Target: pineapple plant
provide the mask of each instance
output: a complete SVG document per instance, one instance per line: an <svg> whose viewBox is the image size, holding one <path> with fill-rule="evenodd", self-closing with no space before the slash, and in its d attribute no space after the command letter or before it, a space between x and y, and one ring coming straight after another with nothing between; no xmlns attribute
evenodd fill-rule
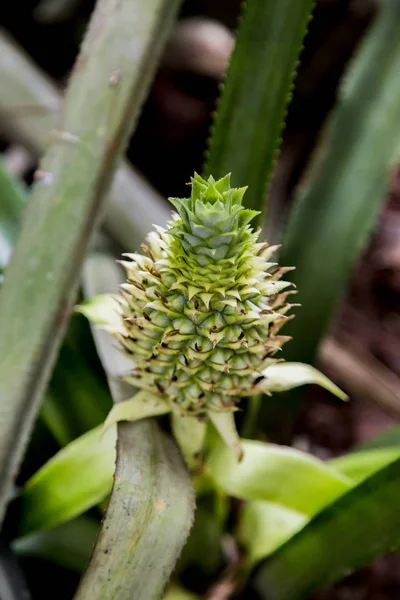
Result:
<svg viewBox="0 0 400 600"><path fill-rule="evenodd" d="M119 295L103 321L134 364L124 379L139 391L130 399L116 404L108 417L107 424L122 420L137 420L145 417L171 413L173 430L189 466L195 464L203 446L207 423L211 421L222 437L240 459L242 454L240 441L235 424L234 415L242 398L262 393L266 394L310 382L316 381L343 397L339 389L312 367L295 363L285 363L278 357L282 346L290 338L280 334L280 329L291 316L287 314L294 305L288 302L291 284L281 278L291 267L281 268L270 259L278 248L259 241L260 231L254 231L250 223L259 212L244 208L242 201L247 188L231 188L229 174L217 181L211 176L206 180L195 173L190 185L191 193L188 199L169 199L177 211L166 229L157 227L142 246L144 253L126 254L121 262L127 273L127 281L121 285ZM80 309L91 317L90 303Z"/></svg>

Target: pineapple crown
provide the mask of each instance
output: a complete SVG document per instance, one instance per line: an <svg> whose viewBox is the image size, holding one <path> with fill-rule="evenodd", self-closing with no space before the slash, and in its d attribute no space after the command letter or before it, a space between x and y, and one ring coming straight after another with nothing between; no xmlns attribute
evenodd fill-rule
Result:
<svg viewBox="0 0 400 600"><path fill-rule="evenodd" d="M186 199L173 198L169 199L176 209L180 218L173 223L169 231L180 243L184 252L197 257L196 263L200 266L204 266L214 259L218 260L227 258L234 259L235 254L241 252L242 248L237 246L251 239L252 231L248 224L260 212L244 208L241 203L248 187L232 188L230 181L230 174L217 181L211 176L206 180L196 173L191 181L191 193L190 198ZM175 244L172 250L177 251L179 244Z"/></svg>

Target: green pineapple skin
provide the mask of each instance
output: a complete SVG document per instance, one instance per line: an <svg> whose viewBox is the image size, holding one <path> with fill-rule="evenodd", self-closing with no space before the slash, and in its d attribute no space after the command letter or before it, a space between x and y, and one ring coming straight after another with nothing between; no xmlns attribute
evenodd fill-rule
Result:
<svg viewBox="0 0 400 600"><path fill-rule="evenodd" d="M171 410L182 416L195 416L204 421L210 411L232 412L241 398L257 393L257 384L266 368L280 360L274 357L288 338L277 333L288 318L286 314L291 306L287 301L289 283L279 279L288 269L280 269L269 261L276 249L258 241L259 233L252 230L250 222L257 213L241 206L246 188L230 188L230 175L216 181L211 177L206 181L196 174L192 180L190 199L170 199L178 214L169 224L166 230L159 228L148 236L148 244L142 246L145 254L126 254L127 260L121 261L127 272L127 282L122 285L120 301L125 333L116 334L125 351L134 361L135 367L126 380L136 387L147 391L150 396L162 398L168 402Z"/></svg>

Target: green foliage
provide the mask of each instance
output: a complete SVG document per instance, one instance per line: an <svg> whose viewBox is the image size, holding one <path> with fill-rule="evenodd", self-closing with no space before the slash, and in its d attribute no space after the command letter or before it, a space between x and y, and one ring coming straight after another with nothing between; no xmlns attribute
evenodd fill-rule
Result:
<svg viewBox="0 0 400 600"><path fill-rule="evenodd" d="M218 445L213 450L207 462L207 466L211 476L217 486L227 494L248 500L258 500L272 502L307 515L313 515L331 501L349 490L351 486L351 480L335 472L335 470L316 458L291 448L249 440L242 440L244 456L239 464L226 449Z"/></svg>
<svg viewBox="0 0 400 600"><path fill-rule="evenodd" d="M58 442L63 445L104 421L111 404L110 397L106 388L88 366L84 353L79 349L80 341L75 334L71 340L64 343L50 384L50 389L46 396L41 409L41 416ZM7 169L4 163L0 161L0 266L4 268L8 263L11 253L12 246L15 242L20 226L24 207L27 201L27 191ZM71 379L71 371L76 376ZM77 379L80 385L74 384Z"/></svg>
<svg viewBox="0 0 400 600"><path fill-rule="evenodd" d="M20 557L29 557L38 559L42 559L73 571L82 572L87 564L91 551L99 531L100 526L99 521L92 517L86 516L82 516L50 529L43 530L24 536L13 541L12 546L13 551Z"/></svg>
<svg viewBox="0 0 400 600"><path fill-rule="evenodd" d="M160 430L154 421L148 420L143 422L118 425L118 456L114 487L100 534L85 575L75 596L75 600L99 600L116 597L120 600L156 600L160 597L182 549L192 524L194 508L193 489L182 458L173 442Z"/></svg>
<svg viewBox="0 0 400 600"><path fill-rule="evenodd" d="M246 198L246 207L258 210L263 209L267 185L278 148L279 140L299 53L314 0L279 0L247 0L237 35L237 40L216 114L205 168L206 174L219 178L231 171L234 186L246 184L249 188Z"/></svg>
<svg viewBox="0 0 400 600"><path fill-rule="evenodd" d="M111 492L115 461L115 450L116 434L115 427L104 431L101 425L73 441L47 462L25 485L18 500L20 515L18 532L20 536L58 525L81 514L101 501Z"/></svg>
<svg viewBox="0 0 400 600"><path fill-rule="evenodd" d="M392 167L399 158L400 105L397 99L400 94L400 39L398 33L400 21L400 6L397 0L388 0L383 5L376 22L363 42L344 81L337 106L332 117L329 134L323 142L321 163L303 195L297 199L290 215L281 256L282 264L295 264L296 268L291 277L298 289L298 300L302 306L298 319L288 325L286 332L293 336L293 341L285 350L287 359L312 361L322 336L326 331L351 270L371 231L387 191Z"/></svg>
<svg viewBox="0 0 400 600"><path fill-rule="evenodd" d="M400 460L397 459L368 478L317 515L302 529L273 554L260 569L256 577L257 586L262 598L270 600L295 600L306 597L318 588L343 577L352 570L362 567L377 556L394 548L400 539L400 514L398 510L398 499L400 491Z"/></svg>
<svg viewBox="0 0 400 600"><path fill-rule="evenodd" d="M400 445L392 447L385 447L374 449L370 449L362 451L353 452L330 461L330 465L344 475L358 482L363 480L389 464L400 457Z"/></svg>
<svg viewBox="0 0 400 600"><path fill-rule="evenodd" d="M249 500L242 510L237 533L238 540L246 549L245 570L253 567L259 562L275 552L308 524L314 521L316 515L352 489L356 490L359 483L398 460L400 453L400 447L387 448L355 452L333 460L329 464L320 462L309 456L289 448L248 441L245 444L248 463L243 465L225 463L225 458L215 453L215 459L211 456L210 470L218 486L226 492ZM375 536L379 538L379 530L375 530Z"/></svg>
<svg viewBox="0 0 400 600"><path fill-rule="evenodd" d="M243 508L240 519L237 536L239 542L246 552L246 558L244 566L245 571L250 570L272 553L289 539L308 522L308 518L304 513L288 508L277 502L270 502L255 500L247 503Z"/></svg>

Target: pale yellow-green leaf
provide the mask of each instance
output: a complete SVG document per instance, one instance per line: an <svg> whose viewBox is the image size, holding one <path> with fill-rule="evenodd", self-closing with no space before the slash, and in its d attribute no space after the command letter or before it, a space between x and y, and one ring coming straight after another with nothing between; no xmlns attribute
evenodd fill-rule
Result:
<svg viewBox="0 0 400 600"><path fill-rule="evenodd" d="M337 472L327 464L312 456L292 448L250 440L240 440L244 455L240 463L228 448L221 443L216 443L207 461L208 470L217 488L230 495L245 499L273 502L311 516L350 489L352 484L351 480Z"/></svg>
<svg viewBox="0 0 400 600"><path fill-rule="evenodd" d="M264 379L256 386L263 392L276 392L289 390L307 384L316 384L326 389L341 399L346 400L348 399L347 395L327 377L315 368L306 364L294 362L284 362L272 365L263 371Z"/></svg>
<svg viewBox="0 0 400 600"><path fill-rule="evenodd" d="M400 446L394 447L381 448L354 452L330 461L330 465L336 470L346 476L352 479L357 483L372 475L392 462L400 458Z"/></svg>
<svg viewBox="0 0 400 600"><path fill-rule="evenodd" d="M117 300L117 296L113 294L100 294L89 299L75 306L75 312L78 312L82 314L94 324L111 333L125 333L121 317L121 311L120 306Z"/></svg>
<svg viewBox="0 0 400 600"><path fill-rule="evenodd" d="M120 421L129 421L133 422L150 417L165 414L170 412L170 407L167 402L162 399L152 395L147 390L142 390L129 399L115 404L111 410L105 422L105 426L106 428Z"/></svg>
<svg viewBox="0 0 400 600"><path fill-rule="evenodd" d="M225 443L231 457L235 456L237 460L241 460L243 456L243 450L239 436L237 431L233 412L222 412L210 411L208 415L211 421Z"/></svg>
<svg viewBox="0 0 400 600"><path fill-rule="evenodd" d="M195 417L185 416L181 416L176 412L172 412L172 429L174 436L178 443L187 464L189 468L193 469L200 464L202 448L203 449L207 426L206 422L202 421Z"/></svg>
<svg viewBox="0 0 400 600"><path fill-rule="evenodd" d="M238 539L242 545L246 548L246 563L249 568L253 567L258 561L266 557L282 544L298 530L308 521L308 517L302 513L285 507L273 502L253 501L245 504L241 513L240 522L238 533Z"/></svg>
<svg viewBox="0 0 400 600"><path fill-rule="evenodd" d="M25 535L35 531L52 527L58 525L83 513L103 500L111 492L115 461L116 428L113 426L104 431L103 426L99 426L73 441L60 451L46 463L30 478L21 491L20 504L19 535Z"/></svg>

